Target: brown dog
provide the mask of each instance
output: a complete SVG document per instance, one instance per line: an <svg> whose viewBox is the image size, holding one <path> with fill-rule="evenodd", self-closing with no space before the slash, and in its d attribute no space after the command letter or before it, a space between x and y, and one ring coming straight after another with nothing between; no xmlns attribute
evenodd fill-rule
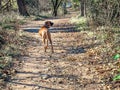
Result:
<svg viewBox="0 0 120 90"><path fill-rule="evenodd" d="M38 33L39 33L39 34L42 38L42 40L44 45L44 49L45 53L47 48L48 48L48 41L50 41L52 54L54 52L53 49L52 40L51 39L51 35L48 29L52 26L53 26L53 23L50 21L46 21L44 26L42 26ZM47 45L46 43L47 40Z"/></svg>

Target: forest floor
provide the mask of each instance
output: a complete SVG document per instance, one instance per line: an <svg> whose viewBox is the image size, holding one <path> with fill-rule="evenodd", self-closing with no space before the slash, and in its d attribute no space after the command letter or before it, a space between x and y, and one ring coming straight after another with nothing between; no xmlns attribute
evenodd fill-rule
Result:
<svg viewBox="0 0 120 90"><path fill-rule="evenodd" d="M94 49L98 49L100 45L100 42L96 40L96 41L93 42L93 36L90 31L76 31L74 25L69 23L69 18L66 18L62 19L51 19L52 22L54 22L54 25L50 30L53 42L54 49L54 53L51 53L50 48L51 47L48 48L46 53L44 53L44 50L42 45L41 38L37 33L41 25L42 26L43 25L45 21L32 21L23 26L21 26L21 30L23 31L26 38L24 39L27 44L25 49L26 55L21 56L20 59L22 62L20 67L17 67L17 71L16 75L12 77L8 84L10 90L109 90L110 86L110 84L105 85L105 83L101 80L104 75L106 75L103 70L102 67L106 65L105 64L101 64L102 60L101 62L98 57L94 55L94 51L91 50ZM101 77L99 74L102 72ZM118 90L120 89L116 89L114 90Z"/></svg>

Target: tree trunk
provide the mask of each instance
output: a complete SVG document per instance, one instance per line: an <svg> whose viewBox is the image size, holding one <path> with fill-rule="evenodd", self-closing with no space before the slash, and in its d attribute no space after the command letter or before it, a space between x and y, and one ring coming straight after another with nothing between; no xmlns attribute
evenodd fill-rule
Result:
<svg viewBox="0 0 120 90"><path fill-rule="evenodd" d="M2 0L0 0L0 10L2 6Z"/></svg>
<svg viewBox="0 0 120 90"><path fill-rule="evenodd" d="M56 1L52 0L51 0L53 7L53 14L55 17L59 14L57 12L59 7L63 0L54 0Z"/></svg>
<svg viewBox="0 0 120 90"><path fill-rule="evenodd" d="M67 2L63 2L63 6L62 4L63 9L63 13L64 15L67 14L66 3Z"/></svg>
<svg viewBox="0 0 120 90"><path fill-rule="evenodd" d="M80 9L81 13L81 16L85 16L86 12L86 0L80 0L81 2L81 11Z"/></svg>
<svg viewBox="0 0 120 90"><path fill-rule="evenodd" d="M26 8L25 3L25 1L23 0L17 0L18 10L19 8L19 13L24 16L29 16L29 15Z"/></svg>
<svg viewBox="0 0 120 90"><path fill-rule="evenodd" d="M56 18L57 14L58 16L57 12L56 8L55 10L54 8L53 14Z"/></svg>

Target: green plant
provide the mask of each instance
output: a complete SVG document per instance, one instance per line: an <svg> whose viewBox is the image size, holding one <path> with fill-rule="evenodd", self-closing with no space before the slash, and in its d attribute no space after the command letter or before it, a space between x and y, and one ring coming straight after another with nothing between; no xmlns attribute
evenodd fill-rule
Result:
<svg viewBox="0 0 120 90"><path fill-rule="evenodd" d="M120 74L119 74L114 77L113 78L114 81L119 80L120 80Z"/></svg>
<svg viewBox="0 0 120 90"><path fill-rule="evenodd" d="M118 60L120 58L120 54L116 54L115 56L114 54L114 60Z"/></svg>

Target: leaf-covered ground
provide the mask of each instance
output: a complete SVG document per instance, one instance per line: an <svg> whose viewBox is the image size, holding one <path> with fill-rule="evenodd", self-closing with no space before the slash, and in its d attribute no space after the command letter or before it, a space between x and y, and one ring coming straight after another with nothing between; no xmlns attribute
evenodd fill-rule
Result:
<svg viewBox="0 0 120 90"><path fill-rule="evenodd" d="M101 43L102 42L96 39L95 40L95 36L93 36L93 32L87 31L82 31L80 32L76 31L74 25L73 25L69 23L69 19L53 19L55 20L51 20L56 24L49 30L51 31L54 48L55 53L51 54L50 47L49 48L45 54L43 48L41 41L41 39L37 32L40 24L40 26L45 22L43 21L35 21L21 27L22 31L24 28L24 37L22 37L24 40L26 46L25 51L25 55L21 56L20 61L21 59L21 67L19 67L18 66L16 75L11 78L8 83L9 90L119 90L119 83L115 85L112 81L113 73L112 75L113 67L115 66L111 66L111 63L109 63L100 58L104 56L105 55L101 56L99 55L100 51Z"/></svg>

